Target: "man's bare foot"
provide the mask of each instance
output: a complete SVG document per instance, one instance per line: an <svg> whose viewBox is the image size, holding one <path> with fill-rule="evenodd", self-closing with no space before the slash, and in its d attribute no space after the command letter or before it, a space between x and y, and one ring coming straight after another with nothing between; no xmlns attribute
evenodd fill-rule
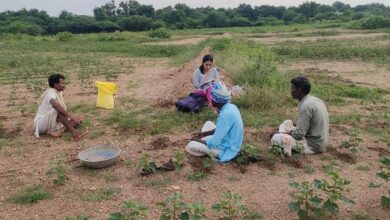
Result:
<svg viewBox="0 0 390 220"><path fill-rule="evenodd" d="M64 131L64 129L61 129L54 131L48 134L49 135L52 137L59 138L57 137L61 137Z"/></svg>
<svg viewBox="0 0 390 220"><path fill-rule="evenodd" d="M82 138L88 134L88 132L84 132L86 133L82 133L75 137L74 136L74 141L77 142L82 139Z"/></svg>

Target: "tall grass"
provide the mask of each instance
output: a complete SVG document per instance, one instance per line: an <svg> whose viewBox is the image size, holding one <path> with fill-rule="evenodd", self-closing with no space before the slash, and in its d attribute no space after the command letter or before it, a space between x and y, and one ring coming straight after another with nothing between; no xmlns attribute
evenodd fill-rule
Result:
<svg viewBox="0 0 390 220"><path fill-rule="evenodd" d="M278 71L277 66L278 59L269 51L263 47L252 42L244 42L237 39L225 42L226 46L223 51L216 51L216 55L222 68L226 69L228 74L232 79L234 84L238 84L245 88L245 95L234 102L240 107L260 111L270 110L282 106L288 98L289 80L288 76Z"/></svg>
<svg viewBox="0 0 390 220"><path fill-rule="evenodd" d="M361 58L367 60L376 60L374 59L383 60L390 58L390 45L368 45L364 46L360 44L356 43L352 44L347 41L342 41L320 40L322 41L311 42L297 43L293 43L289 42L274 46L272 49L272 51L281 56L294 59L300 58L307 59L322 59L326 58L335 59L344 59Z"/></svg>

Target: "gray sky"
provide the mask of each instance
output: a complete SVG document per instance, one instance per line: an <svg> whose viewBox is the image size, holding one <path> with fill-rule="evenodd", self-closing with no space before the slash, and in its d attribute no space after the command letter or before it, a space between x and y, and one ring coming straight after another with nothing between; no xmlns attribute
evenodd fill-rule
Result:
<svg viewBox="0 0 390 220"><path fill-rule="evenodd" d="M110 0L0 0L0 12L7 10L18 10L23 8L30 9L34 8L46 11L52 16L58 16L61 10L66 10L79 15L92 15L94 7L100 6L108 2ZM233 8L242 3L250 4L253 6L271 4L270 1L264 0L138 0L139 3L149 5L153 5L154 8L157 9L171 5L173 6L177 3L184 3L192 8L197 7L203 7L210 6L216 8L224 7L225 8ZM375 3L381 3L390 6L390 0L340 0L341 2L355 6L360 4ZM282 6L296 6L308 0L273 0L271 5ZM312 0L318 3L330 5L337 0ZM121 1L127 1L125 0L116 0L117 5Z"/></svg>

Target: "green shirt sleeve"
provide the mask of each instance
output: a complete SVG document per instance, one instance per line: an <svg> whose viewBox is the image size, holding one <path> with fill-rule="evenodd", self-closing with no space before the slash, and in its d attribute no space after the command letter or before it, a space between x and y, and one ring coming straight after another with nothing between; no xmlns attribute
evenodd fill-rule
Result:
<svg viewBox="0 0 390 220"><path fill-rule="evenodd" d="M312 113L307 105L303 105L299 110L299 112L297 124L296 128L291 134L294 139L299 140L303 139L307 133L309 129L310 125L310 121L312 117Z"/></svg>

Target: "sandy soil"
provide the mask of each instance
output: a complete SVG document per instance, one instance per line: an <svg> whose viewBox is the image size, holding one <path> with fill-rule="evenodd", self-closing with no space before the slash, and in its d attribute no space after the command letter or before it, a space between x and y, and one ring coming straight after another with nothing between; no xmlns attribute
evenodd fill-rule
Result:
<svg viewBox="0 0 390 220"><path fill-rule="evenodd" d="M202 201L208 208L207 219L217 219L218 215L211 211L211 206L218 201L221 193L230 190L241 195L243 203L263 214L266 219L296 219L295 214L288 211L288 204L291 200L289 194L292 190L287 184L292 180L301 181L324 177L322 166L331 162L327 159L335 155L331 152L320 155L308 156L298 162L276 162L276 166L270 166L265 159L260 163L249 165L244 174L233 163L217 164L208 178L199 182L192 182L186 177L195 169L190 163L195 159L187 155L187 161L182 171L165 173L142 177L137 172L136 166L138 159L146 152L158 163L166 162L175 150L183 151L191 132L182 131L163 136L167 147L155 150L151 147L159 136L142 138L136 133L128 133L104 128L104 123L98 122L112 111L98 109L91 117L94 121L94 129L103 129L105 134L95 139L87 138L77 143L69 141L65 138L55 139L44 136L39 139L32 136L32 124L34 112L21 113L21 104L33 106L36 99L34 94L27 90L25 84L16 85L17 97L22 97L13 102L9 98L11 91L10 86L1 86L0 102L1 108L0 117L7 130L14 130L19 123L22 129L0 152L0 219L63 219L67 216L84 215L94 219L107 219L110 213L119 211L122 201L133 199L143 203L150 208L149 219L159 219L160 210L156 203L175 192L183 194L187 202ZM121 58L124 65L133 65L134 71L121 74L116 81L120 85L116 99L133 98L143 103L164 102L171 103L179 97L187 95L192 87L190 80L194 70L201 63L201 57L209 51L206 49L191 61L178 68L170 67L166 59L133 59ZM361 211L366 212L378 219L388 219L390 212L380 207L379 197L385 194L385 187L370 190L366 187L371 182L379 183L374 173L379 169L377 163L379 156L378 151L369 149L386 149L385 143L375 143L371 137L366 136L362 145L367 146L367 151L358 153L356 164L348 162L348 157L338 156L336 162L343 176L352 181L346 194L357 203L351 208L341 205L340 219L349 219L352 214ZM80 167L76 157L78 152L90 146L104 143L118 146L123 150L120 161L112 167L101 170L91 170ZM36 184L44 185L55 197L30 205L15 205L6 200L22 187ZM72 84L67 87L65 97L70 106L82 103L93 106L95 102L96 94L95 88L88 86L82 94L77 80L71 80ZM54 187L46 174L50 166L48 162L59 155L63 156L69 168L67 174L70 178L64 186ZM80 200L80 193L93 192L106 187L118 188L119 192L114 195L112 199L100 202L84 201ZM267 136L272 128L265 127L260 129L246 128L247 138L258 143L264 153L269 145ZM353 70L360 70L363 66L346 67L345 63L323 63L304 66L298 64L293 68L325 68L343 75ZM332 126L330 145L337 146L348 137L344 131L353 125ZM167 186L151 186L151 180L171 179ZM368 172L355 170L358 165L366 165L371 168ZM107 181L105 177L107 173L116 176L117 181ZM224 70L221 70L222 79L230 86L231 82L224 74ZM312 167L315 173L309 174L304 172L304 167ZM375 83L371 75L363 75L369 83ZM387 87L388 83L380 83L376 86ZM381 69L384 75L389 73Z"/></svg>

